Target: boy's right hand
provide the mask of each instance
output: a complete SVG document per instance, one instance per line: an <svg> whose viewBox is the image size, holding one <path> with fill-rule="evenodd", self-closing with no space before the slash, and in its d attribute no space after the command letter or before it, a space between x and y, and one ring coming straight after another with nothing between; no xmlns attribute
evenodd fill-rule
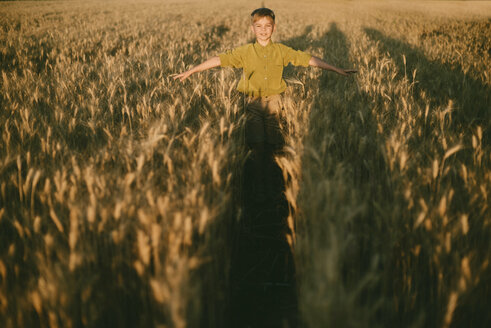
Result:
<svg viewBox="0 0 491 328"><path fill-rule="evenodd" d="M173 76L173 80L178 79L181 81L183 81L193 74L199 72L215 67L220 66L221 64L220 58L217 56L213 57L212 57L204 62L192 68L187 71L180 74Z"/></svg>
<svg viewBox="0 0 491 328"><path fill-rule="evenodd" d="M184 72L180 74L173 76L173 78L174 80L179 79L181 82L188 78L192 73L193 72L187 71L185 72Z"/></svg>

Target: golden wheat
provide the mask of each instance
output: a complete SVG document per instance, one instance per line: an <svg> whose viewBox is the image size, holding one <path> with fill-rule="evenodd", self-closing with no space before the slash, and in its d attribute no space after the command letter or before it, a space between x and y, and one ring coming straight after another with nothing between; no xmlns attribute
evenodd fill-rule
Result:
<svg viewBox="0 0 491 328"><path fill-rule="evenodd" d="M172 327L227 326L228 278L234 226L240 215L237 188L247 153L243 147L241 100L234 90L240 73L223 69L198 74L181 85L170 76L223 50L251 41L247 28L250 4L223 2L70 2L1 3L0 8L0 134L0 322L3 327L154 326ZM276 159L283 172L290 209L290 245L295 253L301 322L307 327L449 326L491 321L487 310L491 272L489 262L491 229L489 199L491 180L489 135L491 6L487 2L473 3L312 2L300 5L293 1L267 1L279 18L275 39L323 58L335 65L360 70L352 80L312 69L288 68L285 73L290 86L286 94L285 127L287 147Z"/></svg>

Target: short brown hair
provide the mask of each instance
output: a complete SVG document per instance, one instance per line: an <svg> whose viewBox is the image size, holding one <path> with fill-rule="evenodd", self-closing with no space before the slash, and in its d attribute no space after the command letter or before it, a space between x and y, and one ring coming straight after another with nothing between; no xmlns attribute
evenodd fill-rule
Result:
<svg viewBox="0 0 491 328"><path fill-rule="evenodd" d="M275 21L275 15L273 11L271 9L267 8L257 8L259 9L255 9L251 14L251 24L252 24L258 20L263 17L270 17L272 20L274 24Z"/></svg>

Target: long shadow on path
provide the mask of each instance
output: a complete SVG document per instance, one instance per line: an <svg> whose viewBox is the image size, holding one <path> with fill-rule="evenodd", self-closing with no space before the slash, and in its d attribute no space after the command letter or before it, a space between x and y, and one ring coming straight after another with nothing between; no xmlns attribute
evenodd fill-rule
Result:
<svg viewBox="0 0 491 328"><path fill-rule="evenodd" d="M232 296L231 313L233 327L295 327L297 307L295 279L295 270L291 250L286 238L288 231L287 219L288 215L288 205L284 195L285 187L280 169L270 154L269 159L263 168L270 177L270 185L263 199L258 199L255 193L253 163L251 158L245 163L241 191L241 199L243 214L238 226L232 258L231 277Z"/></svg>

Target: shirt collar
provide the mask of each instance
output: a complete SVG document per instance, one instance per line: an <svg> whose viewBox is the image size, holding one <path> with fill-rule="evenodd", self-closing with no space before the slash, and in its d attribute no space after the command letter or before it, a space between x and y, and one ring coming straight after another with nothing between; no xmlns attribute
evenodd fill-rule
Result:
<svg viewBox="0 0 491 328"><path fill-rule="evenodd" d="M260 49L266 49L270 48L273 44L273 42L271 39L266 46L261 46L263 45L259 44L257 40L256 40L254 44L256 46Z"/></svg>

